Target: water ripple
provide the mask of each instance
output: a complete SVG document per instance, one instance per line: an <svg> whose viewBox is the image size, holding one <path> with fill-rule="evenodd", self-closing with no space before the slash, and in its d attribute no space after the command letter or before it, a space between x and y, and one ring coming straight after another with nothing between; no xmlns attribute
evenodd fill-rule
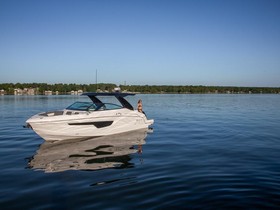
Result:
<svg viewBox="0 0 280 210"><path fill-rule="evenodd" d="M139 95L144 104L144 108L148 116L155 119L154 132L143 138L141 142L133 142L115 145L107 142L100 145L93 141L81 142L73 142L66 145L48 145L31 130L23 129L22 126L27 118L38 112L64 107L76 100L76 97L66 96L44 97L1 97L0 102L0 152L1 156L0 193L0 204L7 209L143 209L278 209L280 205L280 126L280 100L279 95ZM136 105L137 100L133 99Z"/></svg>

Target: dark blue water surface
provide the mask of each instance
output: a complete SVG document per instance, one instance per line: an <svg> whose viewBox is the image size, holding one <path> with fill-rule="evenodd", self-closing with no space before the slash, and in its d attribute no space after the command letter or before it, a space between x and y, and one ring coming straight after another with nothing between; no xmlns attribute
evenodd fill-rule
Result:
<svg viewBox="0 0 280 210"><path fill-rule="evenodd" d="M31 130L22 127L29 117L39 112L61 109L78 100L83 102L83 97L67 96L0 96L0 168L0 209L140 209L223 209L227 208L264 209L280 208L280 95L182 95L138 95L128 98L134 106L139 98L143 99L144 112L155 121L153 134L137 133L85 141L54 144L48 144Z"/></svg>

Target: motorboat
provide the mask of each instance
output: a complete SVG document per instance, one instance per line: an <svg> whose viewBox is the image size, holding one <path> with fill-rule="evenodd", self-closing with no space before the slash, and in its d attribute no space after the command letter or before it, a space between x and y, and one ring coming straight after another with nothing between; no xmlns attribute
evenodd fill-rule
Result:
<svg viewBox="0 0 280 210"><path fill-rule="evenodd" d="M107 93L89 92L81 94L90 98L90 102L76 102L62 110L39 113L33 116L26 121L26 126L31 128L40 136L47 141L54 141L76 139L81 139L97 137L132 131L140 129L149 128L154 123L153 119L148 120L145 114L134 109L132 105L124 98L127 96L132 96L136 94L119 92ZM114 97L118 103L103 103L100 98L104 99L110 97Z"/></svg>
<svg viewBox="0 0 280 210"><path fill-rule="evenodd" d="M60 172L70 170L96 170L112 168L119 169L133 167L133 162L131 161L135 153L142 154L143 150L142 146L146 143L146 139L149 129L139 129L141 130L132 131L113 135L105 136L83 140L78 139L74 140L50 142L51 141L44 141L34 155L28 162L28 167L34 170L43 171L47 173Z"/></svg>

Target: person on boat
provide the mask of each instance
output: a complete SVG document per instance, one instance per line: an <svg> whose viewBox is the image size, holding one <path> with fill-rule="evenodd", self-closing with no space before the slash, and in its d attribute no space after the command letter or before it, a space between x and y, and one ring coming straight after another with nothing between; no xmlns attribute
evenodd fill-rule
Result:
<svg viewBox="0 0 280 210"><path fill-rule="evenodd" d="M143 110L142 100L140 99L139 99L137 104L137 108L138 112L140 112L146 115L144 111Z"/></svg>
<svg viewBox="0 0 280 210"><path fill-rule="evenodd" d="M143 100L139 99L137 104L137 108L138 112L144 113L143 112L143 108L142 101Z"/></svg>

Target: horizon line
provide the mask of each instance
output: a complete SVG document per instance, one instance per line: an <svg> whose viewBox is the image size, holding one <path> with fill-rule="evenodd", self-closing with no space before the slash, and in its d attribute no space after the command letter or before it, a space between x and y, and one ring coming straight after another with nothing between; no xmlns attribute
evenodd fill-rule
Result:
<svg viewBox="0 0 280 210"><path fill-rule="evenodd" d="M228 85L200 85L202 84L197 85L189 84L191 85L184 84L186 85L178 84L179 85L171 84L147 84L143 85L139 84L121 84L117 85L116 83L105 82L95 83L56 83L38 82L22 82L24 83L16 82L17 83L11 82L2 82L0 85L5 84L14 84L12 85L21 84L21 85L28 84L45 84L50 85L63 84L70 85L68 84L83 85L88 85L105 84L109 84L119 86L191 86L198 87L196 86L207 87L234 87L253 88L280 88L280 86L246 86Z"/></svg>

